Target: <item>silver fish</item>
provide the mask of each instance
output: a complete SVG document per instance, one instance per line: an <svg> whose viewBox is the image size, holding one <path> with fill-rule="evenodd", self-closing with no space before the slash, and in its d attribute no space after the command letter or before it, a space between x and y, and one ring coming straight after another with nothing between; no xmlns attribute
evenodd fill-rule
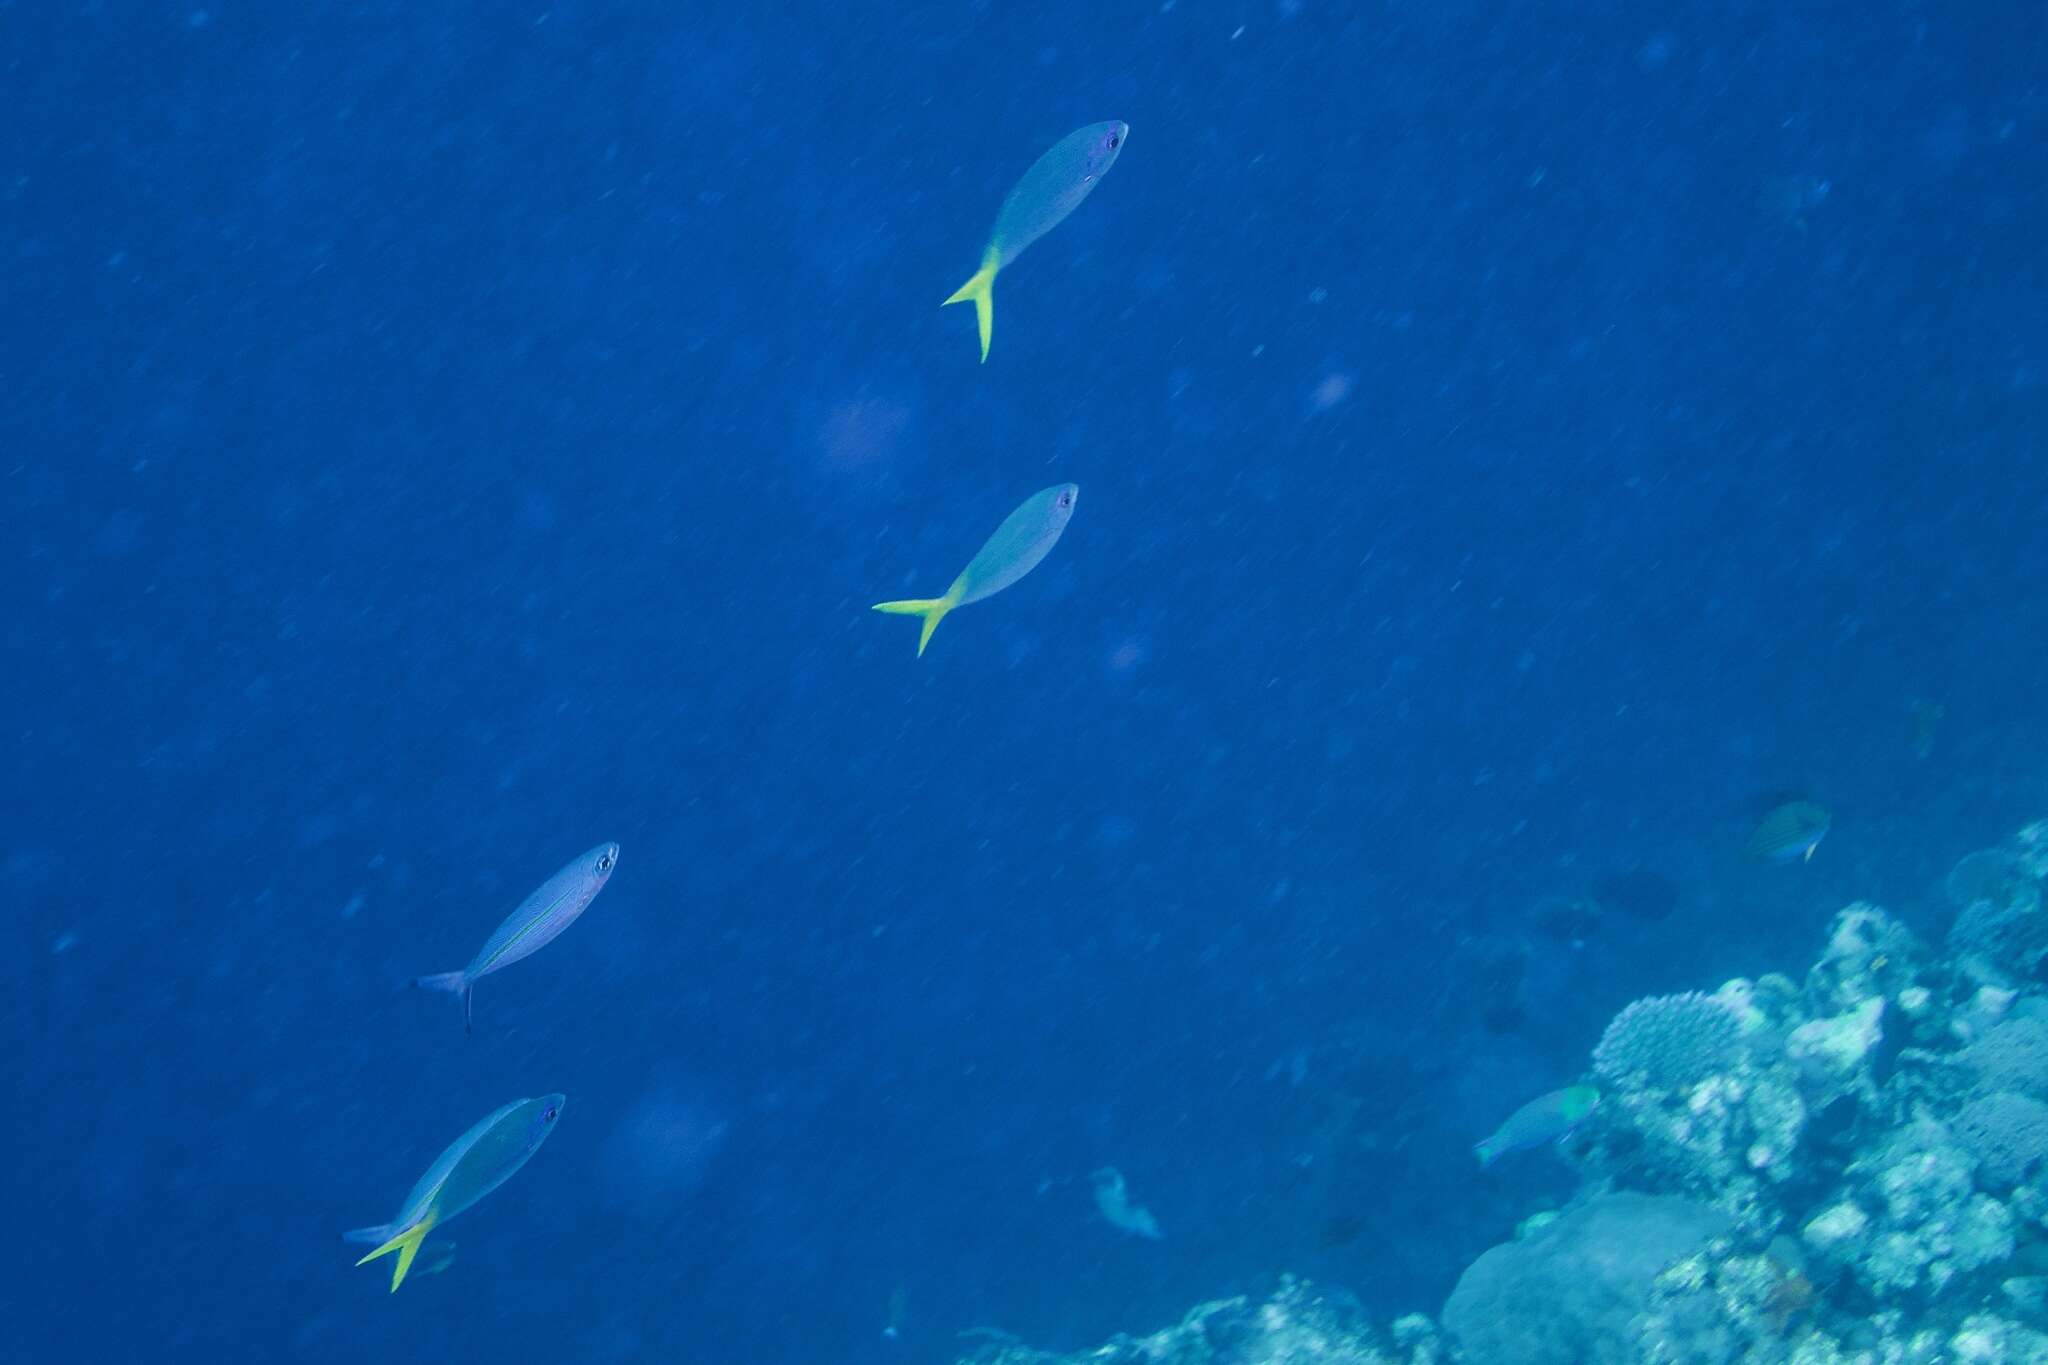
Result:
<svg viewBox="0 0 2048 1365"><path fill-rule="evenodd" d="M563 932L590 904L613 872L620 852L617 843L606 843L571 862L528 896L503 922L464 970L417 977L416 987L457 993L462 998L466 1034L472 1031L472 991L476 980L531 955Z"/></svg>

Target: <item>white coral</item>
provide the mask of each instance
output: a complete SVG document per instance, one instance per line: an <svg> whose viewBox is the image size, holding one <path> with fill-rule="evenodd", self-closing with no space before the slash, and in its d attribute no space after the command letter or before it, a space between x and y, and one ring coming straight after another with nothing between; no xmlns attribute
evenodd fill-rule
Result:
<svg viewBox="0 0 2048 1365"><path fill-rule="evenodd" d="M1881 1021L1886 1001L1880 997L1869 999L1846 1013L1809 1022L1794 1030L1787 1041L1786 1055L1796 1061L1817 1063L1827 1071L1839 1076L1853 1072L1882 1038Z"/></svg>
<svg viewBox="0 0 2048 1365"><path fill-rule="evenodd" d="M1801 1234L1807 1245L1817 1253L1838 1258L1844 1257L1862 1242L1870 1226L1870 1217L1853 1201L1843 1200L1814 1216L1806 1225Z"/></svg>
<svg viewBox="0 0 2048 1365"><path fill-rule="evenodd" d="M1725 1003L1695 991L1676 995L1642 998L1626 1006L1609 1024L1593 1053L1594 1068L1611 1083L1668 1090L1686 1088L1735 1065L1740 1059L1742 1028L1740 1016Z"/></svg>

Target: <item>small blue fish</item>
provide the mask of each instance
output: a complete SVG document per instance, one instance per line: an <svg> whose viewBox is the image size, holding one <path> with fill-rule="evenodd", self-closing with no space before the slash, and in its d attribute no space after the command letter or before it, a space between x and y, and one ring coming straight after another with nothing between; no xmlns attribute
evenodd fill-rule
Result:
<svg viewBox="0 0 2048 1365"><path fill-rule="evenodd" d="M1070 482L1039 491L1014 510L996 530L941 598L896 600L877 604L871 609L888 614L920 615L923 619L918 648L920 658L939 622L954 608L990 597L1024 577L1044 559L1060 538L1077 505L1078 487Z"/></svg>
<svg viewBox="0 0 2048 1365"><path fill-rule="evenodd" d="M1128 126L1119 120L1086 125L1062 139L1036 161L1004 200L978 271L941 306L972 301L976 307L981 359L985 364L992 336L992 288L996 274L1075 210L1112 166L1129 134Z"/></svg>
<svg viewBox="0 0 2048 1365"><path fill-rule="evenodd" d="M463 1002L465 1033L472 1032L472 990L477 979L527 957L562 933L588 906L613 872L620 852L618 844L608 842L570 863L525 899L502 923L467 967L463 970L418 977L415 986L459 994Z"/></svg>
<svg viewBox="0 0 2048 1365"><path fill-rule="evenodd" d="M522 1168L551 1133L567 1101L560 1093L513 1101L490 1113L449 1146L414 1186L393 1222L344 1232L344 1240L375 1245L357 1264L361 1265L385 1255L396 1253L390 1289L394 1293L406 1276L426 1236L491 1193ZM445 1260L427 1267L430 1271L445 1268Z"/></svg>

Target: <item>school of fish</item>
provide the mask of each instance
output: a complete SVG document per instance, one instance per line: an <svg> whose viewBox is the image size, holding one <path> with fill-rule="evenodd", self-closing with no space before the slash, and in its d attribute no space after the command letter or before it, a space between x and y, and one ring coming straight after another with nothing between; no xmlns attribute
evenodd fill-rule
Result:
<svg viewBox="0 0 2048 1365"><path fill-rule="evenodd" d="M357 1264L395 1255L390 1287L394 1293L407 1277L428 1234L492 1193L528 1162L553 1130L567 1102L561 1093L509 1102L485 1116L447 1147L415 1184L391 1222L348 1231L345 1240L374 1246ZM1063 138L1037 160L1004 200L978 270L946 303L974 302L984 363L988 355L993 323L993 284L996 274L1075 210L1114 163L1128 135L1127 125L1114 121L1089 125ZM416 987L453 994L461 1001L465 1034L474 1033L473 993L479 980L527 958L556 939L588 909L617 866L620 845L607 842L574 859L529 894L507 915L464 968L416 977ZM921 658L940 620L957 607L986 599L1021 580L1047 556L1063 534L1078 501L1078 486L1066 482L1035 493L1009 514L939 598L879 602L873 610L921 617L918 653ZM1143 1229L1151 1216L1140 1208L1119 1225ZM426 1268L441 1271L451 1261L452 1244Z"/></svg>
<svg viewBox="0 0 2048 1365"><path fill-rule="evenodd" d="M529 1161L552 1132L567 1103L562 1094L510 1101L479 1120L445 1149L411 1189L391 1222L345 1232L344 1239L373 1246L357 1265L395 1254L390 1291L404 1282L428 1235L499 1188ZM1113 166L1130 136L1128 125L1114 120L1087 125L1059 140L1033 163L1002 202L976 272L944 302L974 304L982 364L987 362L993 334L994 284L998 274L1076 210ZM1064 533L1078 503L1079 487L1063 482L1034 493L1011 511L939 597L897 599L874 604L873 611L921 618L917 655L922 657L940 621L961 606L985 600L1020 581L1045 559ZM557 938L587 910L617 867L620 845L606 842L571 861L516 905L463 969L417 977L417 987L456 994L462 1003L465 1033L474 1032L473 993L478 980L528 957ZM1599 1091L1583 1085L1547 1093L1521 1106L1473 1149L1481 1164L1564 1139L1595 1112ZM1808 861L1833 822L1828 812L1808 800L1783 803L1764 816L1746 845L1750 857L1777 863ZM1091 1176L1097 1206L1105 1221L1135 1236L1154 1241L1163 1235L1151 1211L1130 1201L1123 1173L1106 1166ZM452 1244L442 1243L442 1254L425 1268L443 1270L452 1258ZM885 1334L893 1337L900 1303Z"/></svg>

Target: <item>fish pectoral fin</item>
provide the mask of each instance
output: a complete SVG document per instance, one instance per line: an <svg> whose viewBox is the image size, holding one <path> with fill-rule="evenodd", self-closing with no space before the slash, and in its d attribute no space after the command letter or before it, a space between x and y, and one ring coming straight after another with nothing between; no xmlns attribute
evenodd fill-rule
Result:
<svg viewBox="0 0 2048 1365"><path fill-rule="evenodd" d="M998 268L993 261L988 261L941 306L949 306L956 303L971 301L975 304L981 352L981 360L984 364L989 352L992 335L992 285Z"/></svg>
<svg viewBox="0 0 2048 1365"><path fill-rule="evenodd" d="M423 1219L393 1236L355 1263L361 1265L395 1251L398 1257L393 1269L390 1291L395 1292L405 1277L412 1264L422 1242L435 1223L434 1215L430 1214Z"/></svg>
<svg viewBox="0 0 2048 1365"><path fill-rule="evenodd" d="M916 615L924 617L918 647L918 656L921 657L940 620L960 602L957 586L945 596L937 599L906 599L875 604L872 610L889 614Z"/></svg>

